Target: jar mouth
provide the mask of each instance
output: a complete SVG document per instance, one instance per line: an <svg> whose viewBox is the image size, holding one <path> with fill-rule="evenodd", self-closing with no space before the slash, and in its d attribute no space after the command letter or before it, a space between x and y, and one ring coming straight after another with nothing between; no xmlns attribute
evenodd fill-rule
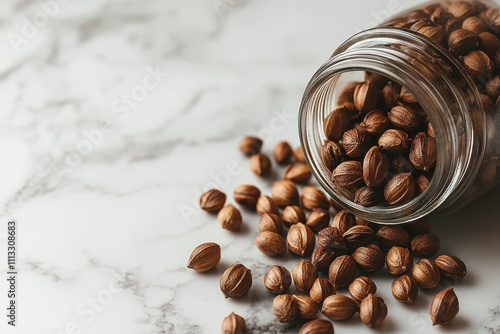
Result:
<svg viewBox="0 0 500 334"><path fill-rule="evenodd" d="M463 179L472 159L480 152L480 147L470 139L474 137L470 115L464 111L470 108L464 96L449 94L460 90L452 89L454 84L447 77L439 63L424 61L430 54L424 54L422 50L426 49L439 53L443 52L427 41L412 33L400 28L375 28L356 35L338 49L333 55L316 73L307 86L299 112L299 131L301 143L308 163L317 180L333 199L356 215L369 221L384 224L398 224L416 220L426 215L445 202ZM334 93L338 83L345 75L365 71L377 73L392 81L407 87L414 94L434 127L437 150L437 159L433 175L427 189L408 202L400 205L365 207L355 203L338 189L331 179L331 173L323 163L320 153L320 149L325 139L322 123L328 114L336 107ZM408 54L397 48L389 47L395 43L421 55L422 59L413 58L409 63ZM455 119L450 111L450 96L453 100L453 107L463 111L459 120ZM455 128L448 125L461 122L464 129L461 139ZM435 86L438 81L443 86Z"/></svg>

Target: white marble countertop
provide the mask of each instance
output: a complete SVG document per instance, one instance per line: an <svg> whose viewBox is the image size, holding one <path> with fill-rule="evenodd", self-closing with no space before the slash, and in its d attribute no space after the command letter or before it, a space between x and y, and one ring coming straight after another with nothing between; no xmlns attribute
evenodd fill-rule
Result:
<svg viewBox="0 0 500 334"><path fill-rule="evenodd" d="M9 327L2 311L0 333L124 333L219 333L222 318L233 311L245 317L251 333L295 333L297 329L278 324L270 310L271 299L261 280L268 267L277 262L261 254L253 245L258 215L244 212L244 229L236 234L222 230L214 217L199 210L197 204L201 190L214 185L230 194L234 186L251 182L269 195L270 181L257 178L249 171L247 159L237 152L237 143L244 134L261 134L266 140L264 151L269 153L281 138L298 145L296 114L306 82L338 44L357 31L374 25L390 11L410 6L411 0L349 1L340 5L337 1L254 1L232 0L192 1L72 0L20 1L8 0L0 3L0 185L1 222L0 241L0 305L6 310L6 223L9 218L18 221L18 327ZM434 231L442 238L442 250L459 256L468 264L469 275L454 286L461 303L461 312L452 326L432 329L427 310L433 292L423 292L413 307L400 306L390 295L390 279L381 273L376 275L380 294L388 304L390 314L381 328L371 331L357 320L335 323L336 333L500 333L500 223L498 188L450 217L435 219ZM248 296L240 300L225 300L218 288L221 271L237 261L251 268L255 284ZM222 261L215 270L202 276L185 267L192 248L205 241L217 241L223 248ZM296 260L289 256L283 263L291 270Z"/></svg>

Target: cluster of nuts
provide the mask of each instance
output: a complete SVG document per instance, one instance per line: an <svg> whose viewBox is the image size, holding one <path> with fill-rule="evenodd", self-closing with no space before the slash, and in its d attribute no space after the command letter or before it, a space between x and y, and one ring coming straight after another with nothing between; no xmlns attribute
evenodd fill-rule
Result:
<svg viewBox="0 0 500 334"><path fill-rule="evenodd" d="M479 137L482 137L482 122L475 122L479 118L477 114L483 110L482 117L486 119L486 136L483 140L487 142L486 151L475 184L469 189L470 193L476 193L494 184L497 177L497 170L500 165L500 140L498 134L498 129L500 125L500 8L496 7L489 8L484 1L451 1L427 6L420 9L413 10L386 23L386 26L406 28L425 36L433 43L449 51L449 56L462 64L464 69L475 82L479 95L479 101L482 105L482 109L478 108L474 100L472 91L464 84L459 79L459 83L466 93L472 110L471 116ZM450 76L460 78L460 74L450 71Z"/></svg>
<svg viewBox="0 0 500 334"><path fill-rule="evenodd" d="M239 186L234 190L233 197L235 202L242 206L256 211L261 216L258 225L259 232L255 240L256 247L264 254L271 257L279 257L288 252L301 258L290 273L284 266L272 265L263 278L265 286L269 292L276 295L271 306L278 322L303 324L298 333L334 333L331 321L316 318L319 311L332 321L347 320L358 313L361 321L371 328L380 325L387 316L387 307L383 300L376 295L377 285L366 275L386 267L389 274L396 276L391 288L394 298L403 303L415 302L419 288L430 289L436 288L442 279L459 279L466 275L466 267L459 258L443 254L432 260L428 258L438 251L441 242L436 236L430 233L428 224L424 222L403 226L380 226L357 218L351 213L341 208L316 187L305 184L300 191L295 183L303 183L308 178L287 179L287 172L305 162L290 152L284 161L290 161L292 154L298 163L287 168L283 179L275 182L272 187L271 196L262 195L257 187L250 185ZM237 230L242 222L242 215L234 205L226 205L226 194L213 188L200 197L200 208L217 215L222 227L229 230ZM220 279L220 288L225 298L238 298L246 294L252 287L252 272L242 264L234 264L225 270ZM439 291L431 303L430 314L433 324L445 324L451 321L458 312L458 300L452 289ZM215 243L209 242L196 247L189 258L188 267L200 272L205 272L215 267L221 259L221 247ZM232 313L223 320L223 333L246 333L245 320L240 316ZM250 159L259 154L262 143L258 138L248 137L241 142L240 149L245 154L252 154ZM276 152L289 145L280 143L275 151L275 158L280 157ZM297 294L287 294L293 282ZM350 296L336 292L348 288ZM420 257L419 261L414 264L413 257Z"/></svg>
<svg viewBox="0 0 500 334"><path fill-rule="evenodd" d="M432 177L437 158L434 129L423 109L413 94L406 88L377 73L365 72L365 82L351 82L344 87L337 100L337 106L324 120L324 134L326 139L320 153L324 164L331 173L331 179L339 193L358 204L367 207L379 205L387 206L404 204L426 190ZM500 8L489 8L481 1L444 1L439 3L416 9L383 24L387 26L409 29L428 38L432 43L447 50L450 58L454 58L463 65L464 72L468 73L476 84L482 109L474 102L474 94L460 78L460 74L449 69L450 76L457 79L459 85L466 93L472 112L471 117L477 130L477 136L482 137L482 123L474 112L483 111L482 117L486 119L486 138L480 139L487 142L486 154L473 189L494 185L500 163L500 142L498 134L500 117ZM445 63L444 59L433 59L438 63ZM419 62L411 57L410 62Z"/></svg>
<svg viewBox="0 0 500 334"><path fill-rule="evenodd" d="M366 80L362 82L352 82L344 88L337 101L338 107L331 112L324 121L324 131L326 139L321 151L322 160L331 174L332 181L342 194L356 203L366 207L378 205L396 205L403 204L414 198L416 194L425 191L431 179L437 158L436 144L432 127L414 96L405 88L379 75L372 73L366 73Z"/></svg>

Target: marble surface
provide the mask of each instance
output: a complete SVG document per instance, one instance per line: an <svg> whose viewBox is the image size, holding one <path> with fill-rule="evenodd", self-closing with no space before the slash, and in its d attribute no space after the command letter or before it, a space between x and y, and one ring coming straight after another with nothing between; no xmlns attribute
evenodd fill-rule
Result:
<svg viewBox="0 0 500 334"><path fill-rule="evenodd" d="M0 333L136 333L219 333L222 318L233 311L245 317L251 333L295 333L297 329L278 324L270 310L272 297L264 290L262 278L268 267L278 261L264 256L253 246L258 216L244 210L244 226L238 234L222 230L214 217L197 209L198 194L214 185L230 194L234 185L253 183L269 195L271 181L253 176L235 146L244 134L258 134L265 138L264 151L268 153L281 138L298 145L296 115L304 87L316 69L342 41L359 30L373 26L389 12L405 8L416 2L407 0L389 0L336 2L215 0L211 1L49 0L8 0L0 2L0 154L1 214L0 249L4 252L6 245L5 222L15 217L19 227L18 327L11 329L2 313ZM469 276L454 285L461 302L461 312L452 326L432 329L427 310L433 292L423 292L413 307L400 306L390 295L390 279L381 273L375 275L380 294L388 304L390 314L381 328L371 331L356 319L335 323L336 333L500 333L500 258L498 188L453 215L434 220L434 230L442 239L443 251L459 255L469 266ZM239 300L225 300L218 288L221 271L237 261L252 269L254 285L247 297ZM185 267L192 248L205 241L216 241L222 246L222 261L214 270L202 276ZM0 263L0 304L6 306L6 260L2 252ZM292 269L296 259L288 255L281 263Z"/></svg>

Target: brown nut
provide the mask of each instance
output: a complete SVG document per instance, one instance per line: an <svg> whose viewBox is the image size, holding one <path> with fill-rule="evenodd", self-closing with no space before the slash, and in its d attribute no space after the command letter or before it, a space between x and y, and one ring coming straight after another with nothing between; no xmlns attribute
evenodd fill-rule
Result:
<svg viewBox="0 0 500 334"><path fill-rule="evenodd" d="M437 293L431 303L430 310L430 315L432 322L433 326L438 325L445 325L451 322L459 312L459 302L453 288L448 288Z"/></svg>
<svg viewBox="0 0 500 334"><path fill-rule="evenodd" d="M343 235L343 240L346 247L355 249L361 246L366 245L372 242L375 238L374 231L370 227L361 225L356 225L347 230Z"/></svg>
<svg viewBox="0 0 500 334"><path fill-rule="evenodd" d="M452 280L459 279L463 278L467 273L467 269L464 263L457 257L449 255L441 255L436 258L434 262L440 270L440 273L442 277Z"/></svg>
<svg viewBox="0 0 500 334"><path fill-rule="evenodd" d="M409 247L410 245L410 238L408 234L402 227L396 226L382 226L377 232L376 236L378 237L378 242L384 247L382 248L388 249L394 246Z"/></svg>
<svg viewBox="0 0 500 334"><path fill-rule="evenodd" d="M331 226L335 227L339 230L341 234L344 234L347 230L356 225L356 217L351 213L346 210L342 210L337 212L333 219Z"/></svg>
<svg viewBox="0 0 500 334"><path fill-rule="evenodd" d="M457 56L465 55L466 54L477 48L479 42L479 38L476 32L465 29L458 29L452 32L451 32L448 38L448 45L450 52Z"/></svg>
<svg viewBox="0 0 500 334"><path fill-rule="evenodd" d="M357 271L356 263L351 255L344 255L336 258L331 264L329 268L329 278L336 291L340 288L346 287L356 278Z"/></svg>
<svg viewBox="0 0 500 334"><path fill-rule="evenodd" d="M226 298L239 298L246 294L250 289L252 285L252 278L251 271L241 264L234 264L225 270L221 277L220 282L220 289L223 293Z"/></svg>
<svg viewBox="0 0 500 334"><path fill-rule="evenodd" d="M331 226L325 228L318 232L318 244L323 247L327 247L336 248L340 247L343 243L343 239L342 235L340 231L337 227L333 227Z"/></svg>
<svg viewBox="0 0 500 334"><path fill-rule="evenodd" d="M311 261L318 271L327 271L330 265L333 261L335 257L335 252L325 247L315 247L311 256Z"/></svg>
<svg viewBox="0 0 500 334"><path fill-rule="evenodd" d="M387 307L383 299L372 294L371 294L360 303L359 313L361 321L371 328L378 326L383 322L386 317L388 312Z"/></svg>
<svg viewBox="0 0 500 334"><path fill-rule="evenodd" d="M289 162L292 156L292 148L289 143L285 141L280 141L276 146L273 152L273 156L277 163L281 165Z"/></svg>
<svg viewBox="0 0 500 334"><path fill-rule="evenodd" d="M289 323L293 322L298 319L299 313L299 309L297 304L293 296L286 294L282 294L284 295L279 295L274 298L272 305L272 310L279 322L284 323Z"/></svg>
<svg viewBox="0 0 500 334"><path fill-rule="evenodd" d="M258 227L260 232L268 231L273 232L280 234L282 233L283 229L283 225L281 220L280 217L275 214L269 214L265 213L265 215L264 213L259 221Z"/></svg>
<svg viewBox="0 0 500 334"><path fill-rule="evenodd" d="M318 312L318 307L315 301L309 297L300 295L293 295L295 302L298 307L299 312L299 316L303 319L315 319Z"/></svg>
<svg viewBox="0 0 500 334"><path fill-rule="evenodd" d="M344 161L344 157L345 153L341 145L336 142L325 140L325 141L321 149L321 154L322 160L331 173L338 165Z"/></svg>
<svg viewBox="0 0 500 334"><path fill-rule="evenodd" d="M232 205L228 204L220 210L217 216L222 228L227 230L234 231L238 230L242 223L242 217L240 211Z"/></svg>
<svg viewBox="0 0 500 334"><path fill-rule="evenodd" d="M284 267L275 265L274 264L264 276L264 284L268 291L275 294L280 294L286 292L289 288L292 281L290 272Z"/></svg>
<svg viewBox="0 0 500 334"><path fill-rule="evenodd" d="M324 121L324 129L325 135L328 139L333 141L341 138L343 133L347 130L350 124L350 118L349 113L347 108L343 107L340 107L335 109L328 115Z"/></svg>
<svg viewBox="0 0 500 334"><path fill-rule="evenodd" d="M333 286L330 281L324 278L318 277L313 283L310 290L309 291L310 296L318 305L322 304L325 298L335 293L334 287Z"/></svg>
<svg viewBox="0 0 500 334"><path fill-rule="evenodd" d="M369 187L375 187L379 186L384 182L389 169L389 158L383 153L379 147L373 146L366 154L363 161L363 177L365 184Z"/></svg>
<svg viewBox="0 0 500 334"><path fill-rule="evenodd" d="M412 108L408 106L394 106L388 114L388 118L393 125L404 130L410 130L410 131L415 129L420 125L420 121L419 116L416 111Z"/></svg>
<svg viewBox="0 0 500 334"><path fill-rule="evenodd" d="M346 320L352 318L356 312L358 312L359 308L356 302L352 299L344 295L335 294L329 296L324 300L322 308L322 313L331 320L338 321Z"/></svg>
<svg viewBox="0 0 500 334"><path fill-rule="evenodd" d="M260 138L248 136L248 137L243 138L239 145L239 149L244 155L249 156L253 155L254 154L259 153L263 143L261 139Z"/></svg>
<svg viewBox="0 0 500 334"><path fill-rule="evenodd" d="M417 297L418 293L418 284L415 279L407 275L404 275L399 277L394 280L391 286L393 297L398 301L402 303L413 303Z"/></svg>
<svg viewBox="0 0 500 334"><path fill-rule="evenodd" d="M293 181L291 182L299 183L303 184L308 182L312 175L312 174L307 164L303 163L297 163L295 164L291 164L286 167L284 174L283 179Z"/></svg>
<svg viewBox="0 0 500 334"><path fill-rule="evenodd" d="M364 299L369 295L377 293L377 288L375 283L369 278L365 276L360 276L353 281L349 286L349 291L353 299L360 302Z"/></svg>
<svg viewBox="0 0 500 334"><path fill-rule="evenodd" d="M292 181L288 180L281 180L274 183L271 191L273 199L278 206L283 207L290 205L299 205L299 196L298 189Z"/></svg>
<svg viewBox="0 0 500 334"><path fill-rule="evenodd" d="M406 203L412 199L415 191L415 181L413 177L410 173L401 173L396 175L388 181L384 188L384 197L387 202L391 205L397 205Z"/></svg>
<svg viewBox="0 0 500 334"><path fill-rule="evenodd" d="M329 225L330 221L330 215L327 210L322 209L320 208L316 208L318 209L313 209L306 218L306 222L305 223L313 232L317 233L324 228L325 228Z"/></svg>
<svg viewBox="0 0 500 334"><path fill-rule="evenodd" d="M382 93L384 99L385 105L386 108L390 110L392 107L396 106L399 98L401 87L401 86L397 84L392 82L388 82L386 86L383 88Z"/></svg>
<svg viewBox="0 0 500 334"><path fill-rule="evenodd" d="M374 187L362 186L356 190L354 198L354 202L364 207L369 207L377 205L381 203L383 199L383 197L381 189Z"/></svg>
<svg viewBox="0 0 500 334"><path fill-rule="evenodd" d="M411 242L411 248L414 254L421 256L429 256L435 254L439 249L440 245L440 241L438 237L433 234L421 234L414 237Z"/></svg>
<svg viewBox="0 0 500 334"><path fill-rule="evenodd" d="M302 223L298 223L291 226L288 232L287 237L288 248L291 253L304 257L309 256L312 252L314 248L315 244L315 236L311 229Z"/></svg>
<svg viewBox="0 0 500 334"><path fill-rule="evenodd" d="M409 143L408 134L403 131L395 129L390 129L385 131L378 140L378 144L381 150L393 154L402 154L405 150L409 148Z"/></svg>
<svg viewBox="0 0 500 334"><path fill-rule="evenodd" d="M323 319L314 319L304 324L299 330L298 334L334 334L334 331L332 323L327 320Z"/></svg>
<svg viewBox="0 0 500 334"><path fill-rule="evenodd" d="M300 260L295 266L293 270L293 279L297 290L303 292L309 292L314 282L318 277L318 273L316 268L311 262L304 260Z"/></svg>
<svg viewBox="0 0 500 334"><path fill-rule="evenodd" d="M221 210L225 203L226 199L226 195L222 192L216 189L211 189L206 192L200 197L200 208L208 212L217 213Z"/></svg>
<svg viewBox="0 0 500 334"><path fill-rule="evenodd" d="M258 153L251 156L249 160L250 168L253 172L255 174L258 176L266 176L270 174L272 168L272 164L271 161L267 155Z"/></svg>
<svg viewBox="0 0 500 334"><path fill-rule="evenodd" d="M410 150L409 156L410 160L414 167L421 170L428 171L436 164L437 156L437 151L435 139L426 132L419 132L414 138L411 145Z"/></svg>
<svg viewBox="0 0 500 334"><path fill-rule="evenodd" d="M302 206L307 209L312 210L318 208L328 210L330 206L330 202L326 196L322 191L317 188L313 186L305 186L302 190L301 197L300 195Z"/></svg>
<svg viewBox="0 0 500 334"><path fill-rule="evenodd" d="M339 187L349 189L353 189L362 183L363 179L363 175L362 166L361 162L357 161L344 161L336 167L332 173L331 177L333 182Z"/></svg>
<svg viewBox="0 0 500 334"><path fill-rule="evenodd" d="M397 246L393 246L393 247L389 249L386 255L386 262L388 270L391 275L401 275L407 273L411 268L413 264L413 258L408 248L401 247Z"/></svg>
<svg viewBox="0 0 500 334"><path fill-rule="evenodd" d="M192 252L187 263L187 267L201 273L208 271L212 269L219 263L221 256L221 249L219 245L215 243L211 242L207 242L200 245L195 248Z"/></svg>
<svg viewBox="0 0 500 334"><path fill-rule="evenodd" d="M367 81L362 83L361 83L355 88L354 95L354 105L356 109L362 114L364 114L376 108L379 98L380 94L376 86L373 82Z"/></svg>
<svg viewBox="0 0 500 334"><path fill-rule="evenodd" d="M348 130L343 133L342 140L342 146L347 156L355 158L363 156L367 152L371 145L371 137L368 132L361 127Z"/></svg>
<svg viewBox="0 0 500 334"><path fill-rule="evenodd" d="M426 176L422 174L416 180L416 187L418 192L421 193L422 193L428 188L430 181L429 177Z"/></svg>
<svg viewBox="0 0 500 334"><path fill-rule="evenodd" d="M223 319L222 326L222 334L245 334L247 333L247 329L245 319L238 315L233 312L232 313Z"/></svg>
<svg viewBox="0 0 500 334"><path fill-rule="evenodd" d="M245 184L236 187L233 192L233 197L235 201L239 204L247 207L254 208L256 205L261 193L259 189L252 185Z"/></svg>
<svg viewBox="0 0 500 334"><path fill-rule="evenodd" d="M357 265L359 270L366 272L371 272L376 271L384 267L385 263L385 258L383 253L377 245L373 244L368 245L359 247L355 251L352 256Z"/></svg>
<svg viewBox="0 0 500 334"><path fill-rule="evenodd" d="M256 238L255 243L258 249L264 254L272 257L281 255L285 254L287 249L287 245L285 240L282 236L277 233L268 231L262 231Z"/></svg>
<svg viewBox="0 0 500 334"><path fill-rule="evenodd" d="M271 197L262 195L264 196L259 197L256 205L256 209L257 213L261 215L261 216L265 214L278 214L278 208L275 202Z"/></svg>
<svg viewBox="0 0 500 334"><path fill-rule="evenodd" d="M387 116L383 111L377 109L371 111L364 116L363 122L359 125L362 127L371 135L379 136L388 129L390 124L389 120Z"/></svg>
<svg viewBox="0 0 500 334"><path fill-rule="evenodd" d="M427 289L431 289L436 287L439 283L441 278L439 268L431 260L425 259L421 259L413 266L412 271L412 275L420 287Z"/></svg>
<svg viewBox="0 0 500 334"><path fill-rule="evenodd" d="M465 68L472 77L485 77L489 75L493 71L494 67L493 63L487 54L480 50L472 51L464 56L463 63Z"/></svg>
<svg viewBox="0 0 500 334"><path fill-rule="evenodd" d="M300 222L303 223L306 221L305 214L302 208L298 206L294 205L290 205L290 206L285 207L282 213L281 217L284 224L288 227L289 227Z"/></svg>

